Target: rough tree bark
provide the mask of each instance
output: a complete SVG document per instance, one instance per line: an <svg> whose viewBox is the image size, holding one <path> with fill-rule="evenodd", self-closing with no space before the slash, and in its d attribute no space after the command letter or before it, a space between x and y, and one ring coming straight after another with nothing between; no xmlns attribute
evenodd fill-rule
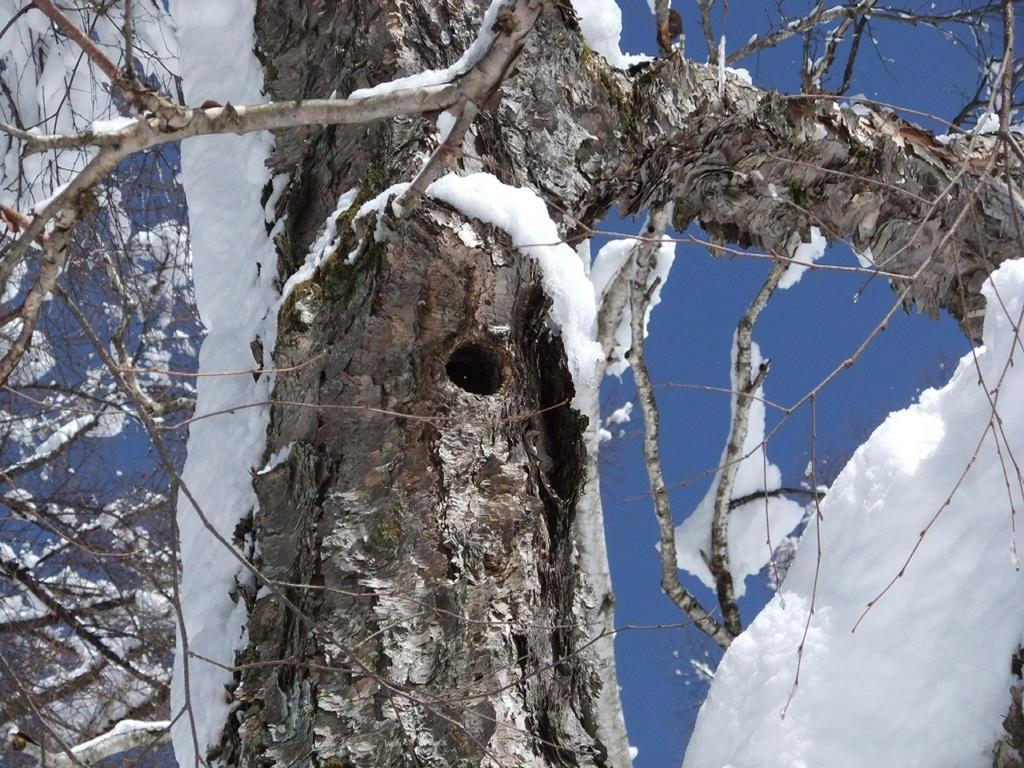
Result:
<svg viewBox="0 0 1024 768"><path fill-rule="evenodd" d="M254 480L261 505L250 524L264 575L294 585L287 592L306 615L297 617L272 597L251 596L250 645L240 658L235 710L217 752L232 765L346 766L451 765L623 766L629 764L628 745L613 721L617 698L607 639L591 643L611 622L611 588L595 581L604 552L581 554L573 535L599 515L586 446L587 417L566 405L574 393L560 339L546 325L547 304L536 267L504 235L427 198L403 218L387 211L375 228L348 231L357 204L416 174L436 142L434 120L415 116L367 125L280 132L270 165L289 180L276 208L286 227L277 241L282 282L297 269L343 191L358 187L357 203L339 217L340 247L282 307L276 365L313 362L279 378L275 400L319 407L274 406L267 454L295 444L287 461ZM549 2L498 95L483 106L454 164L460 172L483 170L542 194L567 241L575 245L615 200L631 210L672 201L678 229L697 219L719 241L755 246L787 256L813 224L832 239L849 238L891 272L916 277L906 298L928 311L948 307L968 324L979 308L977 290L984 275L1012 253L1011 195L993 178L982 179L984 139L943 146L903 123L874 112L861 117L827 99L786 98L729 79L720 99L717 70L674 56L622 73L585 46L568 3ZM472 42L486 3L480 0L262 1L256 14L257 43L270 96L281 101L350 91L451 62Z"/></svg>
<svg viewBox="0 0 1024 768"><path fill-rule="evenodd" d="M585 418L566 406L574 393L560 341L545 325L547 305L535 264L512 249L507 237L426 199L408 217L383 216L381 242L365 236L357 263L343 264L358 238L350 234L310 282L299 286L282 312L275 363L284 366L323 356L277 384L276 399L323 405L325 409L275 408L270 446L295 445L288 461L255 481L261 508L253 524L266 576L323 589L295 589L293 598L313 621L306 624L271 600L256 601L238 691L238 726L226 728L221 752L232 761L344 765L627 765L626 740L603 740L596 710L601 686L588 618L600 603L610 622L610 602L595 597L582 576L573 534L577 504L586 491ZM260 5L256 36L274 100L352 90L422 69L446 66L473 41L484 6L478 3L375 4L345 1L332 7L277 2ZM573 71L584 48L566 10L548 9L518 66L533 70L502 98L513 110L493 105L478 120L461 167L491 170L508 182L544 190L567 211L577 209L590 184L574 157L589 132L613 136L620 115L600 77L583 80L570 105L556 79L542 76L541 46L555 45L563 72ZM359 186L358 203L417 173L435 132L433 120L413 119L279 135L271 166L290 177L278 213L287 213L287 233L279 240L283 277L295 270L343 191ZM365 405L410 414L407 419L327 408L333 405ZM261 661L296 660L267 672ZM592 115L584 129L569 108Z"/></svg>

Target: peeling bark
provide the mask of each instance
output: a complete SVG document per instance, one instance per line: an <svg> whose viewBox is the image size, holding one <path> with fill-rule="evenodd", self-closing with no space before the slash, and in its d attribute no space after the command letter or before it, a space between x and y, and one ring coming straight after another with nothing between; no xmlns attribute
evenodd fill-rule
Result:
<svg viewBox="0 0 1024 768"><path fill-rule="evenodd" d="M980 339L983 300L979 292L984 280L1003 261L1016 255L1013 207L1024 210L1024 202L991 173L996 136L966 136L944 144L892 113L841 105L830 98L789 97L761 90L730 77L723 100L717 98L718 76L708 67L675 58L655 63L636 78L632 101L637 110L635 122L646 129L637 158L639 171L618 184L609 182L629 211L653 201L673 200L677 230L697 220L717 242L787 254L797 236L806 240L811 226L819 226L831 241L846 240L860 253L871 252L879 268L908 276L895 290L908 289L908 300L933 317L941 308L950 311L972 339ZM1015 163L1015 176L1021 177L1020 163Z"/></svg>
<svg viewBox="0 0 1024 768"><path fill-rule="evenodd" d="M312 621L290 617L269 598L256 600L250 618L250 647L239 660L238 710L221 746L221 757L234 761L315 762L343 765L629 765L611 649L612 606L604 550L579 552L574 537L577 509L600 516L596 486L587 482L586 418L567 407L573 391L560 341L546 325L547 302L531 260L511 250L506 237L425 200L410 219L384 218L385 241L361 240L365 252L351 268L342 263L359 238L351 235L310 282L298 286L282 311L275 364L286 366L324 353L319 362L278 380L276 399L324 406L275 408L269 451L294 443L289 460L255 482L261 505L252 525L266 576L311 587L288 592ZM471 42L485 3L340 3L330 8L289 1L261 6L256 33L274 99L351 90L429 67L447 66ZM553 81L539 46L558 40L563 70L577 69L583 54L578 31L557 8L544 11L500 103L483 110L466 139L461 171L484 170L545 192L567 231L585 227L557 211L575 209L591 184L579 165L589 156L582 146L613 129L616 106L601 78L585 79L581 90ZM411 118L364 126L340 126L279 135L271 166L290 178L277 210L287 225L278 240L282 279L296 269L342 191L359 186L358 202L416 174L435 141L432 119ZM359 403L415 416L396 418L350 410ZM594 596L586 577L605 580Z"/></svg>
<svg viewBox="0 0 1024 768"><path fill-rule="evenodd" d="M1012 660L1011 667L1015 680L1011 692L1011 704L1003 722L1003 733L995 746L993 758L993 768L1024 768L1024 708L1022 702L1024 691L1021 680L1022 676L1022 662L1024 662L1024 648L1017 651Z"/></svg>

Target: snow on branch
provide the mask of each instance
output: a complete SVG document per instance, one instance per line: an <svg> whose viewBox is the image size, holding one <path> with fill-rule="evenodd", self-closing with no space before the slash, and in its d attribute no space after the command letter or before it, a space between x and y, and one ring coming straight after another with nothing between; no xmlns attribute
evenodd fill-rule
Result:
<svg viewBox="0 0 1024 768"><path fill-rule="evenodd" d="M714 492L714 512L711 528L711 550L708 566L714 577L717 594L726 627L735 635L741 631L740 617L730 565L730 547L729 526L732 511L731 502L735 494L734 485L747 443L750 411L756 402L754 396L759 394L771 362L762 359L754 374L753 344L752 335L758 318L786 272L793 267L777 261L772 267L767 278L741 319L735 335L733 357L732 388L737 393L733 400L730 432Z"/></svg>
<svg viewBox="0 0 1024 768"><path fill-rule="evenodd" d="M462 80L459 98L453 109L455 121L445 136L440 147L433 153L417 176L399 198L398 203L407 212L422 195L429 185L450 166L479 110L483 108L500 86L518 56L544 5L541 0L526 0L510 5L501 0L492 0L477 39L458 64L452 66L456 70L471 65Z"/></svg>
<svg viewBox="0 0 1024 768"><path fill-rule="evenodd" d="M619 376L630 366L627 354L632 342L631 319L631 296L638 266L638 254L651 265L646 278L647 298L643 320L645 338L651 312L660 302L661 292L675 259L675 241L665 236L671 216L671 205L652 211L637 238L612 240L605 244L594 258L590 273L599 310L595 335L605 352L604 373Z"/></svg>
<svg viewBox="0 0 1024 768"><path fill-rule="evenodd" d="M491 174L478 173L465 176L450 174L433 183L427 190L428 195L452 205L464 213L501 228L508 233L516 247L537 261L542 275L543 286L552 303L550 314L552 322L560 332L575 390L572 405L582 414L595 414L601 350L592 335L597 315L592 287L574 250L562 241L542 199L533 190L505 185ZM591 431L591 439L596 441L596 423Z"/></svg>
<svg viewBox="0 0 1024 768"><path fill-rule="evenodd" d="M758 318L776 288L794 267L784 259L774 264L767 278L738 324L732 350L731 412L729 434L712 486L693 512L677 529L679 565L716 590L726 625L739 632L740 620L736 599L744 594L746 577L758 572L772 558L772 549L803 519L803 508L783 495L779 468L767 460L765 441L765 405L763 386L771 361L762 359L760 351L752 336Z"/></svg>
<svg viewBox="0 0 1024 768"><path fill-rule="evenodd" d="M150 748L169 740L170 730L170 721L151 721L122 720L108 731L84 743L69 747L68 752L44 752L31 738L16 728L12 728L6 735L5 747L30 757L37 762L53 768L66 768L90 766L105 759L139 747Z"/></svg>

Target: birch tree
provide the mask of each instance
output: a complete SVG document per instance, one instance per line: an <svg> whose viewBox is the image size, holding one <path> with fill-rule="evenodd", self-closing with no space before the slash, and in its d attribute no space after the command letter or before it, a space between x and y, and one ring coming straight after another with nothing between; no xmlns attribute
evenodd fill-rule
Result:
<svg viewBox="0 0 1024 768"><path fill-rule="evenodd" d="M660 532L662 588L684 616L724 649L743 633L736 601L745 576L762 568L732 545L736 509L785 494L779 484L751 482L743 462L767 463L760 399L768 369L752 339L754 324L775 290L796 281L829 242L845 242L865 258L864 273L891 282L899 306L953 313L970 339L981 340L985 281L1001 263L1020 255L1020 141L1012 123L1019 98L1012 1L932 13L880 7L871 0L826 7L818 2L733 51L716 41L713 1L697 3L710 61L688 58L679 14L659 0L652 7L658 59L630 59L618 50L614 3L542 0L240 3L178 0L170 8L179 48L160 4L140 1L69 6L38 0L10 11L0 40L18 38L5 63L4 294L0 379L12 398L35 386L47 322L59 311L91 349L90 414L16 454L14 462L39 462L116 412L130 416L177 496L177 513L129 583L153 573L155 626L174 615L177 637L169 719L179 764L624 766L632 764L614 668L614 596L606 557L597 471L599 385L606 374L632 369L645 421L644 457ZM680 544L658 454L658 413L642 352L647 320L668 275L675 232L698 222L715 253L758 253L775 263L735 334L731 433L699 524ZM922 23L974 32L980 50L1001 29L983 83L941 140L883 104L843 98L871 23ZM177 217L124 214L119 182L158 150L179 143L192 249L195 301L205 331L194 388L170 374L188 350L175 344L164 268L183 270ZM129 706L62 730L48 723L36 680L26 680L24 706L9 713L8 745L39 760L81 764L157 739L166 722L135 723ZM139 697L157 709L167 677L166 661L142 672L110 636L83 626L102 596L54 593L35 555L5 551L8 580L37 597L29 621L56 628L54 641L86 643L147 688ZM68 282L76 262L99 259L109 246L77 248L87 227L109 219L127 250L106 256L103 286L121 305L106 322ZM793 36L804 40L800 94L761 90L730 65ZM647 219L639 237L610 243L591 262L588 243L611 206ZM713 585L718 605L703 605L680 579L680 565ZM43 520L9 471L7 509ZM860 356L870 337L794 408L813 408L816 394ZM1022 736L1013 729L992 758L1011 766ZM179 469L174 440L186 418L189 457ZM1012 516L1015 471L1004 470ZM771 523L791 531L801 516Z"/></svg>

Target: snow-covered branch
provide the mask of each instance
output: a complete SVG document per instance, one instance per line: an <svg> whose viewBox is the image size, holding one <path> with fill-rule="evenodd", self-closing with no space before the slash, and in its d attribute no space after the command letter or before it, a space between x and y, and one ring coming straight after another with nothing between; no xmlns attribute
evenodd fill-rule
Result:
<svg viewBox="0 0 1024 768"><path fill-rule="evenodd" d="M178 107L163 99L152 114L123 125L65 135L42 136L2 123L0 130L23 141L28 153L70 148L99 150L90 163L36 212L0 257L0 284L6 283L32 242L42 236L47 257L34 285L15 314L21 319L20 333L0 360L0 385L9 377L27 349L35 327L42 301L53 289L65 260L66 245L74 224L94 198L90 190L125 159L156 146L199 136L228 133L241 134L319 124L326 125L361 123L407 114L440 111L458 104L457 126L402 198L406 204L417 198L445 167L449 142L461 141L476 112L498 88L518 54L543 5L539 0L525 0L511 5L495 3L494 29L488 31L488 45L468 70L449 82L405 88L383 88L348 99L311 100L242 106L216 104L193 108ZM118 78L118 70L89 40L81 40L83 46ZM58 220L51 232L43 233L52 218ZM53 12L68 22L54 7Z"/></svg>
<svg viewBox="0 0 1024 768"><path fill-rule="evenodd" d="M37 762L53 768L66 768L90 766L105 759L139 747L151 748L167 741L170 735L170 721L151 721L122 720L108 731L88 741L69 748L70 755L60 751L46 753L27 735L13 727L7 734L5 747L32 758Z"/></svg>
<svg viewBox="0 0 1024 768"><path fill-rule="evenodd" d="M440 145L398 200L401 211L408 211L424 193L429 185L439 177L457 158L466 134L480 110L492 99L521 51L526 37L532 29L544 5L541 0L527 0L512 4L492 4L482 26L482 32L494 37L486 51L461 81L457 104L453 105L454 121L447 129ZM491 11L494 15L493 28L489 28Z"/></svg>
<svg viewBox="0 0 1024 768"><path fill-rule="evenodd" d="M226 105L191 108L175 108L168 113L142 118L111 130L86 132L78 134L37 137L28 141L28 151L44 151L56 148L99 148L98 155L68 185L38 210L16 240L7 247L0 263L0 280L6 279L32 240L41 233L48 222L66 208L76 208L76 198L110 173L122 160L149 148L198 136L229 133L239 134L301 126L360 123L406 114L446 109L455 102L460 90L455 84L394 91L361 99L320 100L240 106ZM15 133L5 126L0 129Z"/></svg>

